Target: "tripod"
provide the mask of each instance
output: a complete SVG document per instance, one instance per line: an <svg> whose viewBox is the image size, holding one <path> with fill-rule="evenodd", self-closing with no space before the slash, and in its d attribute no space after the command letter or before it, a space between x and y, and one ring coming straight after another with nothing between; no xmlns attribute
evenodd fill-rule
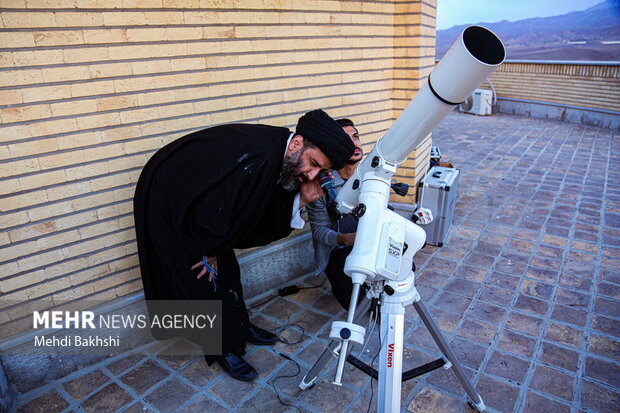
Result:
<svg viewBox="0 0 620 413"><path fill-rule="evenodd" d="M401 390L402 382L439 368L451 368L468 396L470 405L480 411L485 409L484 403L466 376L461 366L422 301L414 283L415 275L412 270L413 256L424 244L425 232L418 226L387 208L390 186L389 180L381 177L381 170L389 169L393 166L377 160L377 173L367 172L361 185L358 206L351 212L359 218L358 230L354 247L346 261L345 272L352 278L353 286L347 321L334 321L330 334L333 340L298 386L303 390L312 387L321 371L333 357L339 358L334 383L340 386L345 362L350 363L378 381L378 412L396 412L400 410ZM443 354L442 358L402 373L404 321L405 307L409 304L413 306ZM378 372L358 359L348 354L349 341L362 345L364 341L365 329L357 324L369 309L369 300L361 300L360 312L356 315L358 291L367 278L371 280L370 296L378 300L381 311L380 336L381 345Z"/></svg>
<svg viewBox="0 0 620 413"><path fill-rule="evenodd" d="M400 397L401 383L440 368L452 368L458 380L468 396L470 405L480 411L485 409L484 403L466 376L460 364L416 291L414 295L414 299L411 303L442 353L443 357L401 373L402 367L403 334L404 322L404 309L408 303L400 302L398 297L389 296L381 307L381 329L380 334L382 346L380 360L380 370L378 371L352 355L347 355L346 361L352 365L375 379L383 376L386 380L379 380L379 398L378 405L381 412L398 411L400 404ZM320 373L331 360L339 357L342 344L338 341L332 341L317 360L311 369L303 378L299 386L303 390L313 387ZM371 301L366 299L357 304L359 312L353 321L358 324L370 310ZM394 343L392 347L386 343ZM388 300L397 302L387 302Z"/></svg>

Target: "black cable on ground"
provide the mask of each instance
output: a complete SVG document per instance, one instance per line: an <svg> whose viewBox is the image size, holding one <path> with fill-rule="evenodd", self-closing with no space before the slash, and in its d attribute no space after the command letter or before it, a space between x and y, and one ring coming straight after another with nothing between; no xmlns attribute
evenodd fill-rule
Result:
<svg viewBox="0 0 620 413"><path fill-rule="evenodd" d="M302 342L304 338L306 330L299 324L290 324L286 323L283 327L282 326L276 334L279 340L283 343L287 345L293 345L298 344ZM282 336L283 332L289 329L293 329L296 328L300 330L300 335L297 339L293 340L289 340L283 337Z"/></svg>
<svg viewBox="0 0 620 413"><path fill-rule="evenodd" d="M283 327L279 328L277 332L273 332L277 335L279 341L287 345L293 345L301 343L304 339L306 330L300 324L289 324L288 316L286 321ZM284 406L295 408L299 413L303 413L299 407L282 399L278 390L276 387L276 381L280 379L297 377L301 371L301 367L297 362L287 355L281 352L275 352L280 356L293 362L297 368L297 372L294 374L285 374L275 377L270 384L275 392L279 402ZM295 285L284 287L278 290L278 295L275 295L266 300L264 300L247 309L254 309L262 306L270 302L276 298L285 296L297 293L301 290L319 288L325 284L326 278L322 283L316 286L298 287ZM283 337L283 332L294 328L299 329L300 335L297 339L289 340Z"/></svg>
<svg viewBox="0 0 620 413"><path fill-rule="evenodd" d="M272 380L270 384L275 392L279 402L284 406L291 407L295 408L298 412L303 413L301 409L294 404L286 401L282 399L279 392L276 387L276 381L280 379L287 378L292 378L296 377L300 374L301 370L300 366L297 362L287 355L278 351L277 354L284 358L293 362L297 369L297 372L294 374L283 374L276 377Z"/></svg>
<svg viewBox="0 0 620 413"><path fill-rule="evenodd" d="M302 290L307 289L313 289L322 287L327 279L326 277L322 283L316 286L300 287L293 285L287 286L279 289L277 295L274 295L265 300L262 301L248 308L250 310L260 307L270 302L278 297L282 297L290 295L297 293Z"/></svg>
<svg viewBox="0 0 620 413"><path fill-rule="evenodd" d="M248 307L248 310L252 310L262 306L270 302L274 299L278 297L278 295L274 295L265 300L261 301L258 303L250 307Z"/></svg>
<svg viewBox="0 0 620 413"><path fill-rule="evenodd" d="M287 345L293 345L298 344L302 342L304 338L306 330L299 324L289 324L288 319L283 327L278 331L277 335L279 340L283 343ZM301 413L304 413L296 405L283 401L276 387L276 381L283 378L293 378L298 376L301 372L301 368L299 364L289 356L281 352L277 352L275 353L284 358L293 362L297 368L297 373L288 375L286 374L275 377L270 384L276 393L279 402L283 405L289 407L293 407ZM292 328L296 328L300 330L300 335L296 340L289 340L281 336L283 332Z"/></svg>
<svg viewBox="0 0 620 413"><path fill-rule="evenodd" d="M321 284L314 286L303 287L299 287L300 290L305 289L311 289L318 288L322 287L325 283L327 279L326 277L322 282Z"/></svg>

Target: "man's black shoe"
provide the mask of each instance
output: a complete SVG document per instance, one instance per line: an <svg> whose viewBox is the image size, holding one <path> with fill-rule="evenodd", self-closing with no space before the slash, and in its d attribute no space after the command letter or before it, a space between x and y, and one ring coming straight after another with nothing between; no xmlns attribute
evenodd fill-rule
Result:
<svg viewBox="0 0 620 413"><path fill-rule="evenodd" d="M254 325L255 324L250 323L245 340L255 345L272 345L278 341L278 337L274 334L268 331Z"/></svg>
<svg viewBox="0 0 620 413"><path fill-rule="evenodd" d="M228 375L237 380L244 381L252 381L258 377L258 374L256 370L240 356L234 353L230 353L217 359L217 362Z"/></svg>

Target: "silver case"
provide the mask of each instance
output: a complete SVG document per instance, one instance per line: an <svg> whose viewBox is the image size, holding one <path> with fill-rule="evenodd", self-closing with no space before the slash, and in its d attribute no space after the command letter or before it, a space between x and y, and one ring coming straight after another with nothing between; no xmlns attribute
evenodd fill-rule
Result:
<svg viewBox="0 0 620 413"><path fill-rule="evenodd" d="M442 246L453 221L454 213L456 202L460 171L455 168L451 168L436 166L429 170L419 185L418 196L418 205L430 209L433 215L433 222L427 225L420 225L425 230L427 238L426 242L438 246Z"/></svg>

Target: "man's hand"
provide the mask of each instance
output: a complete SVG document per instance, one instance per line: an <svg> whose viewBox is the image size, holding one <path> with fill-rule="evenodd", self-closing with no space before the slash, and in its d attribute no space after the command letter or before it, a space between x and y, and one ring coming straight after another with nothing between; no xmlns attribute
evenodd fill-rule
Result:
<svg viewBox="0 0 620 413"><path fill-rule="evenodd" d="M340 245L353 246L355 241L356 233L348 233L344 234L340 233L338 234L337 235L337 243Z"/></svg>
<svg viewBox="0 0 620 413"><path fill-rule="evenodd" d="M217 261L217 257L206 257L206 262L215 272L208 269L204 264L202 260L198 262L191 267L191 270L197 269L203 267L197 276L197 280L198 279L202 278L208 271L209 275L208 280L211 282L218 269Z"/></svg>
<svg viewBox="0 0 620 413"><path fill-rule="evenodd" d="M321 198L324 194L317 180L316 179L311 181L302 183L300 186L300 209L311 203Z"/></svg>

